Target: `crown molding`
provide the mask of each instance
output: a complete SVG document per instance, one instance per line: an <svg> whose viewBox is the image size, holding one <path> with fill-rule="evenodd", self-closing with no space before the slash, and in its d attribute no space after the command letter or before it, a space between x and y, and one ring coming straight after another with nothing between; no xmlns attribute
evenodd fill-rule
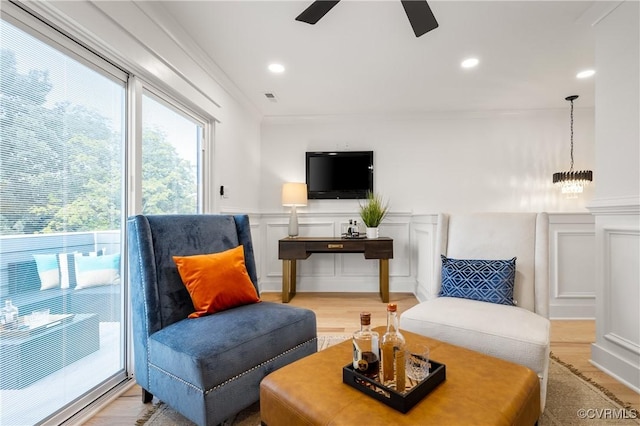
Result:
<svg viewBox="0 0 640 426"><path fill-rule="evenodd" d="M371 121L392 122L398 122L416 120L441 120L467 118L471 119L498 118L541 117L557 116L559 114L566 114L566 108L546 108L548 109L494 110L463 110L411 112L392 114L351 114L307 115L289 115L277 116L267 115L262 117L262 124L273 125L298 124L354 123ZM595 113L595 107L574 107L575 112L582 112Z"/></svg>
<svg viewBox="0 0 640 426"><path fill-rule="evenodd" d="M231 97L238 102L255 117L259 119L263 116L257 107L234 82L218 64L199 46L176 20L166 11L161 2L135 1L134 2L139 9L156 24L157 27L163 32L212 80Z"/></svg>
<svg viewBox="0 0 640 426"><path fill-rule="evenodd" d="M624 3L624 0L618 0L614 1L595 1L592 6L585 11L575 22L577 24L581 24L586 25L595 26L619 6Z"/></svg>
<svg viewBox="0 0 640 426"><path fill-rule="evenodd" d="M586 207L592 214L597 215L640 215L640 196L630 196L628 197L602 198L595 199L588 205Z"/></svg>

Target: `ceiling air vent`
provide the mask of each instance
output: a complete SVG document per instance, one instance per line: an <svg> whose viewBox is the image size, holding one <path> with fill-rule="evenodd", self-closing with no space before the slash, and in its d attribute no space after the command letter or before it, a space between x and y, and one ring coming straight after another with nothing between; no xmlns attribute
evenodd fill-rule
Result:
<svg viewBox="0 0 640 426"><path fill-rule="evenodd" d="M274 93L268 92L263 94L265 95L265 96L269 101L273 102L277 102L277 99Z"/></svg>

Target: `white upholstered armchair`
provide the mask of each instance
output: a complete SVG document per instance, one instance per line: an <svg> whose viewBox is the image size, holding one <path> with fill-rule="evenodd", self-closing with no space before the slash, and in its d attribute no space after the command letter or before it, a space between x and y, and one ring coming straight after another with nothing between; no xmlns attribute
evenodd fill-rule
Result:
<svg viewBox="0 0 640 426"><path fill-rule="evenodd" d="M541 409L544 410L546 393L550 346L550 323L548 319L549 301L548 217L546 213L481 213L477 214L453 215L439 214L435 246L436 259L433 279L429 284L428 299L402 313L399 328L474 350L528 367L540 377ZM514 305L461 298L441 295L442 283L442 254L448 259L508 260L515 257L515 284L513 290ZM451 280L450 271L445 271L445 280L447 287Z"/></svg>

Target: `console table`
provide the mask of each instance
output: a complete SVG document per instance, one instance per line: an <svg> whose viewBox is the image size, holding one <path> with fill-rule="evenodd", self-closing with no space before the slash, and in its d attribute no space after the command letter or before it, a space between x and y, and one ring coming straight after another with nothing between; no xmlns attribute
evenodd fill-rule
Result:
<svg viewBox="0 0 640 426"><path fill-rule="evenodd" d="M279 240L278 256L283 262L282 299L283 303L288 303L296 292L296 259L307 259L312 253L363 253L366 259L379 259L379 290L382 301L386 303L389 299L389 259L393 258L393 239L384 237L373 239L353 239L326 237L288 237Z"/></svg>

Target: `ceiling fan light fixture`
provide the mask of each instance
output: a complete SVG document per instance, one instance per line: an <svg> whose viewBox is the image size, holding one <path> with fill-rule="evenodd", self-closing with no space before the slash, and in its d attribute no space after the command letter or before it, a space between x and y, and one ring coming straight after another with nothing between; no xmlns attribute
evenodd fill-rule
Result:
<svg viewBox="0 0 640 426"><path fill-rule="evenodd" d="M467 58L461 62L461 67L464 68L471 68L476 67L479 63L479 59L475 58Z"/></svg>
<svg viewBox="0 0 640 426"><path fill-rule="evenodd" d="M314 25L337 4L341 0L335 0L331 1L325 0L319 0L315 1L308 7L299 15L295 18L297 21L304 22L309 24Z"/></svg>
<svg viewBox="0 0 640 426"><path fill-rule="evenodd" d="M561 172L557 172L553 174L553 183L560 187L562 193L567 195L570 198L575 198L578 194L583 192L584 186L593 181L593 172L590 170L574 171L573 140L573 101L578 98L578 95L571 95L564 99L571 102L570 123L571 134L570 138L571 142L570 147L570 152L571 162L569 171Z"/></svg>
<svg viewBox="0 0 640 426"><path fill-rule="evenodd" d="M412 28L416 37L420 37L428 32L438 28L439 25L426 0L400 0ZM340 0L316 0L294 19L297 21L303 22L314 25L330 11L334 7L338 4Z"/></svg>
<svg viewBox="0 0 640 426"><path fill-rule="evenodd" d="M431 9L426 0L401 0L401 3L416 37L420 37L428 32L438 28L439 25Z"/></svg>

